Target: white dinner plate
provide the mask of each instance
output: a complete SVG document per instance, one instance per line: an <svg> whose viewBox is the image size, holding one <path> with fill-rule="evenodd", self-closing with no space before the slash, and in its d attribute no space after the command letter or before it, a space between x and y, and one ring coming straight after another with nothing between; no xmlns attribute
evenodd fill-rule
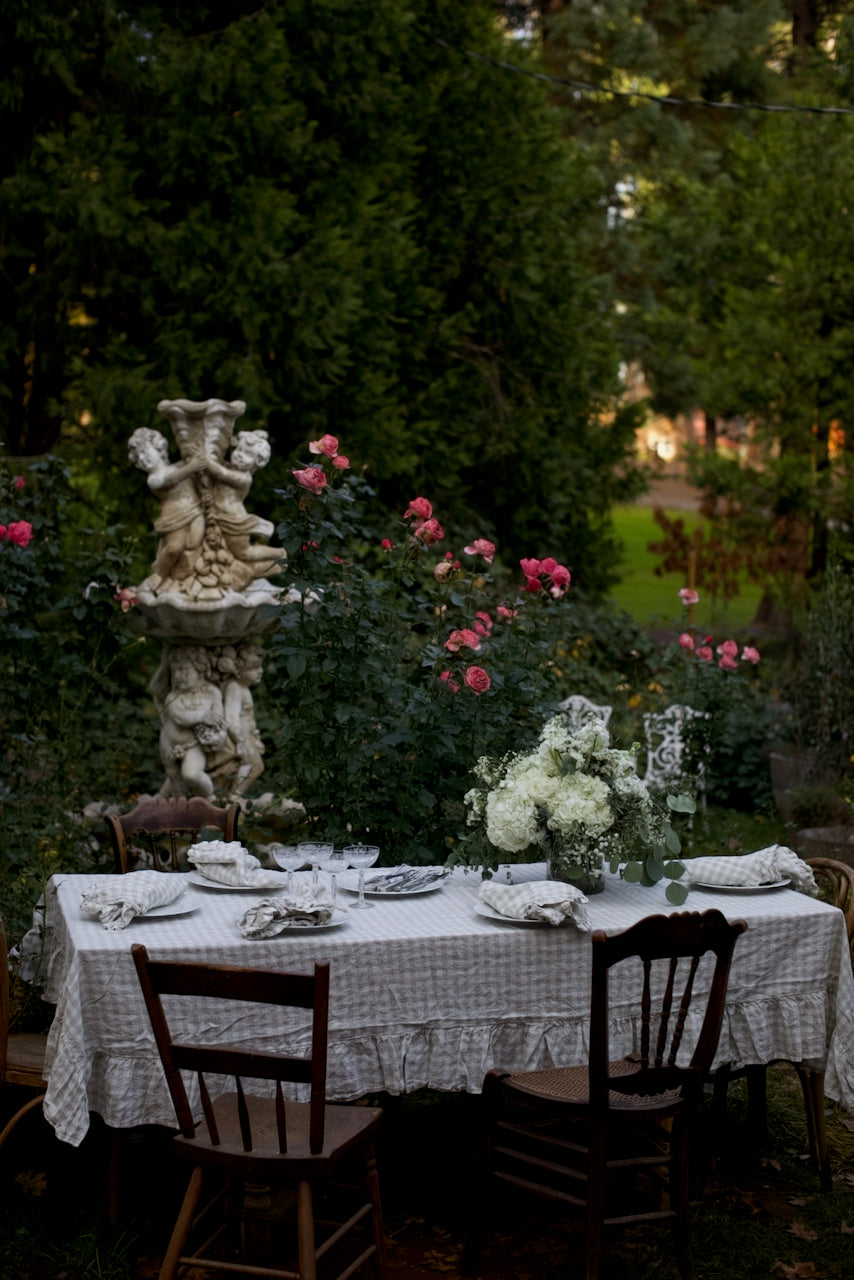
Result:
<svg viewBox="0 0 854 1280"><path fill-rule="evenodd" d="M277 893L287 887L287 874L282 872L282 884L273 886L263 885L229 885L211 880L199 873L188 873L187 880L191 883L203 888L226 892L253 892L265 895Z"/></svg>
<svg viewBox="0 0 854 1280"><path fill-rule="evenodd" d="M285 924L281 932L297 934L308 934L315 931L327 930L345 925L349 922L349 914L343 910L336 910L331 920L321 924L309 925Z"/></svg>
<svg viewBox="0 0 854 1280"><path fill-rule="evenodd" d="M486 918L502 924L527 927L542 927L553 928L548 921L523 919L508 916L501 913L484 901L479 900L474 903L476 913ZM564 923L570 924L574 922L570 917Z"/></svg>
<svg viewBox="0 0 854 1280"><path fill-rule="evenodd" d="M760 893L785 887L791 884L790 879L782 879L777 881L764 883L757 885L741 885L733 884L727 885L696 882L689 887L714 891L733 893Z"/></svg>
<svg viewBox="0 0 854 1280"><path fill-rule="evenodd" d="M365 891L365 897L400 897L413 896L433 892L442 888L444 879L438 879L426 885L409 888L405 886L401 889L389 888L391 889L372 888L366 876ZM347 872L338 876L337 883L340 888L350 893L358 893L358 872Z"/></svg>

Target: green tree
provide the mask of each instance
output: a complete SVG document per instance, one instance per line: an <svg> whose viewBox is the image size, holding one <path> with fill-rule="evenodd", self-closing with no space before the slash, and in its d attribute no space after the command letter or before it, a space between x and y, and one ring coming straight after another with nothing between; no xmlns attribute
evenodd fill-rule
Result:
<svg viewBox="0 0 854 1280"><path fill-rule="evenodd" d="M564 144L540 84L458 53L464 48L524 60L495 30L487 0L460 6L448 0L278 0L270 5L138 4L83 6L58 13L7 0L0 49L5 85L0 103L0 253L2 257L0 388L2 431L11 454L37 454L57 444L106 478L99 501L139 505L139 484L124 462L124 440L133 428L149 423L162 396L245 398L251 418L270 431L278 461L258 481L259 506L286 474L283 459L326 431L341 436L388 502L399 505L424 488L456 521L498 536L504 554L555 553L593 590L607 584L613 557L607 526L610 501L631 491L632 415L613 411L616 367L608 277L595 266L606 223L599 173L578 148Z"/></svg>

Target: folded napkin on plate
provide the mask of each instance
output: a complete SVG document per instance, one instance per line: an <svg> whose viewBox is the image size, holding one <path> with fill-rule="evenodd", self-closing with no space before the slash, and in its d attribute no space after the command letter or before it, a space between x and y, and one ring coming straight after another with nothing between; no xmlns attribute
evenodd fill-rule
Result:
<svg viewBox="0 0 854 1280"><path fill-rule="evenodd" d="M570 884L554 881L543 881L514 885L508 885L487 881L480 886L479 896L492 908L508 918L545 922L557 927L569 919L582 931L589 931L591 927L586 908L587 898L580 890Z"/></svg>
<svg viewBox="0 0 854 1280"><path fill-rule="evenodd" d="M685 872L681 883L690 884L703 883L722 886L757 886L785 879L790 880L794 888L811 896L817 896L818 890L811 868L791 849L780 845L773 845L764 849L745 855L703 857L685 860Z"/></svg>
<svg viewBox="0 0 854 1280"><path fill-rule="evenodd" d="M265 888L281 887L288 880L285 873L264 869L258 858L251 854L238 842L208 841L196 843L187 850L187 858L205 878L219 884L234 886Z"/></svg>
<svg viewBox="0 0 854 1280"><path fill-rule="evenodd" d="M316 899L309 894L264 900L250 907L239 920L238 927L245 938L267 938L275 936L287 928L310 928L330 922L334 913L331 904Z"/></svg>
<svg viewBox="0 0 854 1280"><path fill-rule="evenodd" d="M81 907L86 913L98 917L105 928L116 930L126 927L135 916L142 915L153 908L174 901L184 891L185 883L182 877L169 873L151 870L142 870L119 875L109 875L101 877L99 884L83 893L81 897Z"/></svg>

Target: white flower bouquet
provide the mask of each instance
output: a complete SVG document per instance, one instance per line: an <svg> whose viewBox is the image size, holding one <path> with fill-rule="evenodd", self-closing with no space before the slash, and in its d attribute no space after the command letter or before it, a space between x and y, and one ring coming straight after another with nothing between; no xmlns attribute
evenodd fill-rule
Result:
<svg viewBox="0 0 854 1280"><path fill-rule="evenodd" d="M586 893L601 888L603 867L606 860L614 871L623 864L624 878L648 886L668 877L668 900L678 904L685 900L686 889L676 882L685 870L678 858L681 844L666 815L634 772L633 752L611 747L607 728L595 719L573 732L559 715L545 724L537 748L528 754L511 753L498 760L482 757L473 770L480 783L466 794L467 823L477 830L466 842L465 857L491 867L513 855L519 862L548 858L551 877L578 883ZM693 813L694 803L689 796L667 796L667 809Z"/></svg>

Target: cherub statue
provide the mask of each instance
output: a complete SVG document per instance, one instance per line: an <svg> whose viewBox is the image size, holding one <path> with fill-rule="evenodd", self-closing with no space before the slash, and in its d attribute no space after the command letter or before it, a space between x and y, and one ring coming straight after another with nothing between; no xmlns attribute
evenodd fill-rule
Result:
<svg viewBox="0 0 854 1280"><path fill-rule="evenodd" d="M239 590L254 578L281 571L286 557L284 550L250 542L250 536L270 537L274 528L271 522L245 511L244 501L250 489L254 472L265 465L270 460L271 450L266 430L238 432L227 465L208 455L206 462L207 471L216 482L213 489L209 519L218 525L229 551L237 563L233 568L235 589Z"/></svg>
<svg viewBox="0 0 854 1280"><path fill-rule="evenodd" d="M205 530L205 519L199 492L193 479L207 466L204 454L196 453L178 463L170 464L168 458L168 443L162 433L152 428L139 428L131 435L127 452L132 463L147 472L147 484L161 500L161 511L153 526L161 536L154 565L154 572L148 584L155 593L164 588L173 580L186 578L191 570L191 554L201 545Z"/></svg>
<svg viewBox="0 0 854 1280"><path fill-rule="evenodd" d="M167 650L151 686L161 721L160 754L167 778L158 794L162 797L177 795L199 795L208 799L214 795L214 784L208 772L208 759L222 750L229 737L221 689L207 677L207 655L201 646Z"/></svg>
<svg viewBox="0 0 854 1280"><path fill-rule="evenodd" d="M263 673L263 651L258 644L245 643L238 648L228 645L222 647L214 661L215 675L222 687L225 720L230 739L226 746L227 755L210 763L217 785L229 786L233 795L243 795L264 770L263 761L264 748L254 716L254 704L251 688L260 683Z"/></svg>

